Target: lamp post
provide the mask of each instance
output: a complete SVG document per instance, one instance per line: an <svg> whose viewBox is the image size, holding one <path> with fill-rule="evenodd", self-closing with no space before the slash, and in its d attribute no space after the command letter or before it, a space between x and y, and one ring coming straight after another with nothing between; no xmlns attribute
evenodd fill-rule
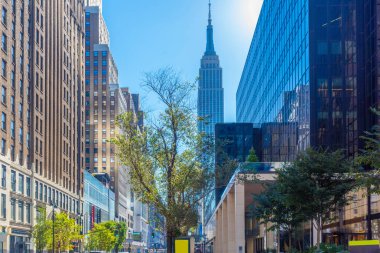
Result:
<svg viewBox="0 0 380 253"><path fill-rule="evenodd" d="M55 208L57 208L56 204L52 201L50 202L52 203L50 203L53 209L52 218L53 223L52 224L52 233L53 249L53 253L55 253Z"/></svg>
<svg viewBox="0 0 380 253"><path fill-rule="evenodd" d="M77 224L81 226L80 229L80 234L83 235L84 235L84 227L81 225L83 224L82 221L83 215L84 217L83 213L81 213L77 215L78 220ZM78 242L79 246L78 244L78 248L79 252L82 252L82 240L81 238Z"/></svg>

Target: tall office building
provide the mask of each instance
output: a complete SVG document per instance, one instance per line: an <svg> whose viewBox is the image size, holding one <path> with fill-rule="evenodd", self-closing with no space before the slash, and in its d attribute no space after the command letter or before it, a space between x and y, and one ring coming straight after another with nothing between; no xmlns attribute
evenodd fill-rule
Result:
<svg viewBox="0 0 380 253"><path fill-rule="evenodd" d="M127 167L121 165L116 156L116 146L108 141L121 131L115 124L116 117L121 114L127 112L132 112L139 120L139 128L143 127L142 111L140 107L140 100L138 94L131 94L127 88L121 88L118 83L118 71L110 50L110 36L101 11L101 1L88 1L89 4L95 4L86 7L85 20L86 31L85 35L86 57L85 64L86 104L86 126L85 130L86 144L86 155L85 164L86 170L98 178L109 175L110 179L110 188L115 194L115 218L128 224L128 237L131 238L136 226L134 215L134 207L136 203L134 199L129 180L129 172ZM91 210L84 210L84 213L88 213L88 218L91 219Z"/></svg>
<svg viewBox="0 0 380 253"><path fill-rule="evenodd" d="M93 1L89 1L89 4L94 4L94 6L86 6L85 11L85 24L86 28L85 37L86 55L85 64L86 87L85 98L86 102L85 139L86 148L85 169L98 178L105 177L110 177L110 188L115 194L115 212L116 218L122 221L127 221L128 217L127 212L127 172L125 168L119 166L116 160L115 146L108 141L116 135L117 131L115 124L115 119L118 114L126 110L126 102L118 94L119 87L118 82L118 71L110 50L109 45L110 40L109 33L101 12L101 2ZM91 219L92 210L84 210L84 214L88 213L87 218Z"/></svg>
<svg viewBox="0 0 380 253"><path fill-rule="evenodd" d="M201 66L199 70L198 100L197 103L197 113L200 120L198 123L198 132L208 137L214 137L215 124L224 122L224 90L222 84L222 69L220 66L219 58L215 51L213 35L213 28L211 14L211 4L209 1L209 8L206 44L206 50L201 60ZM215 206L215 195L213 191L201 201L203 202L199 211L201 218L199 232L203 234L202 229L206 219L210 216ZM213 160L213 157L204 157L209 160Z"/></svg>
<svg viewBox="0 0 380 253"><path fill-rule="evenodd" d="M51 204L74 215L80 214L83 194L83 148L84 140L82 134L84 127L83 121L84 111L83 96L84 98L84 44L84 0L66 1L53 0L45 1L32 0L30 1L14 0L0 2L1 20L0 24L1 46L0 54L1 70L0 84L1 92L1 129L0 133L1 145L0 155L1 175L0 225L2 234L0 238L0 251L11 252L29 252L33 249L30 234L39 207L46 207L48 214L52 209Z"/></svg>
<svg viewBox="0 0 380 253"><path fill-rule="evenodd" d="M138 94L136 94L130 93L129 88L123 87L122 89L121 87L121 92L125 99L127 104L127 111L131 112L137 117L138 123L138 127L142 130L144 126L144 114L141 107L140 95Z"/></svg>
<svg viewBox="0 0 380 253"><path fill-rule="evenodd" d="M376 30L371 22L379 15L374 1L357 1L351 0L338 3L334 1L311 1L303 0L283 5L276 1L268 1L264 3L237 93L237 121L242 122L262 123L267 122L296 122L299 135L297 147L301 150L308 146L317 146L347 149L347 155L354 155L360 147L360 135L375 123L374 117L369 112L369 107L378 105L380 100L378 78L379 74L375 67L378 63L376 59L378 49L370 45L377 42ZM279 15L272 15L273 11L278 11ZM288 8L294 11L287 12Z"/></svg>
<svg viewBox="0 0 380 253"><path fill-rule="evenodd" d="M219 58L214 49L213 33L213 29L211 15L211 5L209 2L209 14L207 30L207 41L206 50L201 60L201 66L199 72L198 102L198 117L202 119L198 124L198 132L203 133L214 136L214 127L216 123L222 123L224 120L224 91L222 85L222 69L220 66Z"/></svg>
<svg viewBox="0 0 380 253"><path fill-rule="evenodd" d="M349 156L356 156L363 144L360 136L374 125L377 119L370 111L370 107L379 106L380 101L379 68L379 48L373 45L379 44L379 36L376 24L380 21L378 1L364 0L331 1L309 0L286 1L268 0L264 2L241 79L237 93L237 122L248 122L262 124L274 123L288 125L286 128L277 128L276 133L272 135L275 141L285 136L297 134L296 150L299 151L311 146L334 149L343 148ZM341 227L333 225L324 232L336 238L340 235L345 235L345 240L370 235L367 224L374 224L372 228L377 228L380 202L373 198L372 209L378 214L367 215L366 204L359 201L354 205L347 208L343 218L344 223ZM288 148L284 146L279 148L280 157L287 157ZM380 237L379 231L373 231L373 236ZM373 220L365 224L368 217ZM358 209L359 202L364 205Z"/></svg>
<svg viewBox="0 0 380 253"><path fill-rule="evenodd" d="M114 136L116 108L115 101L116 100L115 89L111 90L111 84L118 84L118 71L109 48L109 37L108 30L103 19L99 6L88 6L86 9L86 57L85 61L86 87L85 97L86 111L86 170L95 173L108 173L111 177L115 177L115 163L114 158L115 154L113 145L107 141Z"/></svg>

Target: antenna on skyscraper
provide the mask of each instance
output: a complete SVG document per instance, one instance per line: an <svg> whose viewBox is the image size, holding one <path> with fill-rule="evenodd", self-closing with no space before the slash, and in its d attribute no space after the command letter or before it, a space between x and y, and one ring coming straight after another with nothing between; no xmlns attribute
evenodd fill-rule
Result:
<svg viewBox="0 0 380 253"><path fill-rule="evenodd" d="M212 21L211 16L211 0L209 0L209 17L208 20L210 26Z"/></svg>

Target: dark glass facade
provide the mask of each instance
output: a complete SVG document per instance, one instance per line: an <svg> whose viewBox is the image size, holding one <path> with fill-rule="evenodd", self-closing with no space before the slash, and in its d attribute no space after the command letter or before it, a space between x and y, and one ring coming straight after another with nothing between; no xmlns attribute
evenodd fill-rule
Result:
<svg viewBox="0 0 380 253"><path fill-rule="evenodd" d="M310 140L310 121L308 109L304 106L309 104L310 97L306 96L310 85L310 62L309 33L309 1L284 1L270 0L264 2L261 13L244 69L237 93L237 122L263 123L278 122L293 122L294 131L298 131L303 134L296 139L300 148L307 146ZM298 124L301 120L302 124Z"/></svg>
<svg viewBox="0 0 380 253"><path fill-rule="evenodd" d="M238 162L245 162L253 145L254 137L253 124L247 123L227 123L223 124L215 124L215 167L216 181L215 200L216 204L219 202L222 195L226 186L234 171L224 171L225 163L232 160Z"/></svg>
<svg viewBox="0 0 380 253"><path fill-rule="evenodd" d="M379 54L380 0L266 0L264 2L241 79L237 93L237 121L258 124L262 132L262 160L285 161L294 159L296 153L310 146L334 149L342 148L350 158L355 156L363 146L361 136L379 120L370 111L370 107L378 107L380 101ZM360 233L365 236L369 226L361 224L359 220L366 220L366 203L359 212L357 207L347 207L344 218L344 227L329 226L329 233L346 233L345 239L354 239L353 235ZM379 210L372 207L372 217L376 225ZM372 205L378 207L378 196L372 196ZM271 153L264 147L269 147L278 153ZM276 137L277 143L268 139ZM378 238L379 234L374 231L373 236Z"/></svg>
<svg viewBox="0 0 380 253"><path fill-rule="evenodd" d="M334 149L344 148L349 156L355 155L361 147L360 136L375 123L376 119L369 112L369 108L379 104L379 83L378 68L379 56L377 46L377 37L378 1L350 0L297 0L279 1L271 0L264 3L237 93L237 121L257 123L294 123L292 133L297 132L297 150L303 150L309 146L322 147ZM284 129L283 134L288 134L288 129Z"/></svg>
<svg viewBox="0 0 380 253"><path fill-rule="evenodd" d="M262 162L285 162L294 160L296 155L297 135L297 129L298 127L296 123L288 122L290 123L266 123L262 124L261 129L261 141L262 143L260 153L260 158Z"/></svg>
<svg viewBox="0 0 380 253"><path fill-rule="evenodd" d="M311 76L310 108L311 112L311 144L315 146L328 147L334 149L342 148L346 149L349 155L353 155L358 151L360 135L364 129L364 122L360 122L360 117L365 115L368 111L364 108L365 93L362 70L363 62L363 54L361 38L363 30L361 26L363 13L359 10L362 6L361 1L345 0L347 1L311 1L310 16L311 24L310 28Z"/></svg>
<svg viewBox="0 0 380 253"><path fill-rule="evenodd" d="M226 185L235 171L229 171L229 166L237 165L237 163L244 163L247 159L252 148L253 148L258 159L258 162L276 162L291 161L295 158L296 154L298 132L297 124L289 122L283 123L271 122L273 123L263 123L260 128L256 127L251 123L233 123L215 124L215 182L216 186L215 195L215 204L219 202ZM231 164L232 160L236 163Z"/></svg>

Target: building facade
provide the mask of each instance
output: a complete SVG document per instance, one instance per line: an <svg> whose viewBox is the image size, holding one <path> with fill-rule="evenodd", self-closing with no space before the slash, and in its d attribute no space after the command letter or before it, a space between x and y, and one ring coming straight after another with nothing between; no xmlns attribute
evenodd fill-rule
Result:
<svg viewBox="0 0 380 253"><path fill-rule="evenodd" d="M266 249L276 250L277 246L269 248L263 245L274 245L278 240L276 231L268 231L265 225L256 221L252 215L252 206L255 205L253 196L261 193L264 189L263 184L275 181L276 175L275 170L281 167L281 163L248 163L246 164L237 166L235 171L231 177L221 197L205 227L205 232L206 238L204 248L206 253L218 253L241 252L256 253L267 252ZM245 169L256 170L255 174L246 173ZM251 176L256 180L248 180ZM277 252L285 252L283 251L274 251Z"/></svg>
<svg viewBox="0 0 380 253"><path fill-rule="evenodd" d="M208 23L206 36L206 49L201 60L201 65L199 71L198 96L197 99L197 115L199 119L198 124L198 132L208 138L213 139L215 128L215 124L224 122L224 92L222 78L222 69L220 65L219 57L216 53L214 45L213 30L211 11L211 4L209 1L209 6ZM213 209L215 205L215 192L213 191L203 199L199 211L201 217L199 231L202 235L202 229L204 225L205 218ZM205 157L206 160L213 160L213 157ZM212 170L215 168L210 168L208 169Z"/></svg>
<svg viewBox="0 0 380 253"><path fill-rule="evenodd" d="M137 231L141 231L141 226L139 227L136 220L140 221L140 216L136 216L135 209L138 202L134 198L129 179L129 169L121 164L116 157L116 146L108 141L122 131L115 125L118 115L128 112L133 113L138 120L138 126L142 131L143 125L143 113L140 107L140 98L138 94L132 94L128 88L121 88L118 82L118 71L110 50L110 41L108 29L102 15L102 7L101 1L88 1L88 5L86 8L85 20L86 32L85 38L86 52L86 59L85 63L86 69L86 105L86 155L85 166L87 171L94 174L105 174L110 176L110 189L115 193L115 220L125 222L128 226L127 238L133 238L133 234ZM133 242L133 247L138 248L146 248L146 244L140 242Z"/></svg>
<svg viewBox="0 0 380 253"><path fill-rule="evenodd" d="M233 170L229 171L224 171L227 162L233 161L238 163L241 162L245 162L248 156L250 151L253 147L254 139L253 123L219 123L215 125L215 172L216 176L215 181L216 186L215 195L215 203L218 204L228 181L234 172Z"/></svg>
<svg viewBox="0 0 380 253"><path fill-rule="evenodd" d="M1 165L1 210L0 224L2 231L0 242L0 251L9 252L29 252L34 249L31 240L31 231L39 207L46 208L49 215L53 205L59 209L67 211L74 217L80 214L83 195L83 150L84 146L83 129L84 104L82 99L84 95L84 20L84 2L80 0L65 2L56 0L46 1L33 0L29 1L14 0L0 2L1 15L0 34L2 38L0 51L1 71L1 145L0 161Z"/></svg>
<svg viewBox="0 0 380 253"><path fill-rule="evenodd" d="M118 73L116 65L109 49L109 39L107 31L99 6L88 6L86 9L86 58L85 62L86 86L85 98L86 112L86 165L86 170L95 173L108 173L111 178L111 182L115 177L115 157L114 146L106 141L115 136L115 130L116 101L115 90L111 91L110 84L118 84Z"/></svg>
<svg viewBox="0 0 380 253"><path fill-rule="evenodd" d="M108 221L113 221L115 218L115 194L109 187L109 178L107 174L93 176L89 172L85 171L84 174L84 192L83 221L83 233L86 234L94 227L94 224L103 222Z"/></svg>
<svg viewBox="0 0 380 253"><path fill-rule="evenodd" d="M214 49L213 33L213 29L211 15L211 4L209 4L209 16L207 30L207 41L206 50L201 60L201 66L199 70L198 102L197 108L198 110L198 116L201 120L198 124L198 132L213 136L214 134L214 128L216 123L223 123L224 119L224 92L222 84L222 69L220 66L219 58Z"/></svg>
<svg viewBox="0 0 380 253"><path fill-rule="evenodd" d="M302 150L309 146L316 146L347 149L347 155L354 156L361 146L359 136L376 123L375 117L369 112L369 108L378 105L380 101L377 80L378 71L372 71L379 62L374 58L378 53L376 47L371 47L377 40L371 24L371 15L377 17L376 1L346 1L339 3L331 1L304 1L284 2L268 1L264 4L237 93L237 121L242 122L264 123L273 122L296 122L295 129L298 133L298 149ZM365 34L364 38L358 34Z"/></svg>
<svg viewBox="0 0 380 253"><path fill-rule="evenodd" d="M148 243L149 233L148 235L149 229L149 219L148 221L149 213L149 207L148 205L143 203L137 199L135 199L134 204L134 225L133 230L132 237L134 241L132 245L132 248L134 252L138 252L142 253L147 251L149 246Z"/></svg>
<svg viewBox="0 0 380 253"><path fill-rule="evenodd" d="M264 2L241 79L237 93L237 121L255 123L267 129L268 134L274 136L273 130L277 136L284 139L279 158L282 159L283 154L302 151L309 147L320 147L334 149L343 149L349 157L355 157L363 146L363 141L359 138L379 120L370 111L370 107L378 107L380 102L378 75L379 55L377 44L379 38L376 23L379 19L379 1L356 0L338 1L301 0L297 1L283 1L269 0ZM341 238L341 242L362 237L375 238L380 237L377 227L379 212L376 208L353 208L358 202L346 208L350 213L344 212L344 226L335 225L326 227L325 233L337 238ZM372 195L370 202L373 207L377 206L378 198ZM284 125L274 129L271 124ZM372 210L372 214L368 214L368 209ZM372 230L368 224L373 224Z"/></svg>
<svg viewBox="0 0 380 253"><path fill-rule="evenodd" d="M147 237L148 243L148 248L154 250L158 252L161 250L166 249L166 234L163 232L165 228L165 218L157 212L156 208L153 206L149 206L149 212L148 216L149 218L148 239Z"/></svg>

